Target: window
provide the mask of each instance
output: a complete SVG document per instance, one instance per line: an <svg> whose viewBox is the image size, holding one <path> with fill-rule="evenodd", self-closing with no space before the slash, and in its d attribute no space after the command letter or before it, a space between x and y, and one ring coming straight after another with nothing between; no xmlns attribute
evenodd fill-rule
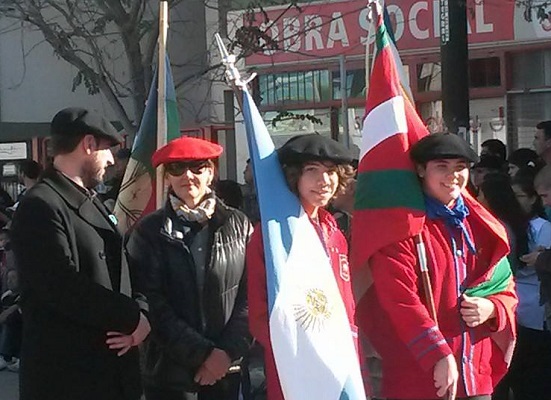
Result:
<svg viewBox="0 0 551 400"><path fill-rule="evenodd" d="M425 63L417 65L417 90L420 92L441 91L441 67L440 63Z"/></svg>
<svg viewBox="0 0 551 400"><path fill-rule="evenodd" d="M366 94L365 93L365 69L354 70L346 71L346 88L347 98L365 98ZM341 82L340 71L333 71L332 74L332 84L333 96L332 96L334 100L341 100Z"/></svg>
<svg viewBox="0 0 551 400"><path fill-rule="evenodd" d="M511 74L512 80L511 84L513 89L527 89L551 86L551 50L517 53L516 53L511 56L511 61L512 70Z"/></svg>
<svg viewBox="0 0 551 400"><path fill-rule="evenodd" d="M314 71L302 71L263 75L259 77L258 84L260 99L260 105L282 105L288 103L315 103L330 100L330 94L329 71L316 70Z"/></svg>
<svg viewBox="0 0 551 400"><path fill-rule="evenodd" d="M500 59L497 57L490 57L492 58L474 59L469 60L469 87L475 88L488 87L497 87L501 85L500 68Z"/></svg>

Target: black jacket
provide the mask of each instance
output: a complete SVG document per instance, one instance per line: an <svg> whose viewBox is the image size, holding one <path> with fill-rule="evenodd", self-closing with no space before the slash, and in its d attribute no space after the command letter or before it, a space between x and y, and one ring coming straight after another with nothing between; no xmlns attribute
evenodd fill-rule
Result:
<svg viewBox="0 0 551 400"><path fill-rule="evenodd" d="M152 385L195 392L198 388L193 381L194 376L214 347L225 350L234 361L246 354L251 340L248 330L245 261L245 250L252 228L250 223L243 213L227 206L217 199L216 211L208 224L208 243L203 292L198 291L195 265L192 254L182 238L185 228L169 204L139 222L130 237L127 245L130 267L139 291L145 294L149 305L149 317L152 328L150 338L145 345L145 356L144 381Z"/></svg>
<svg viewBox="0 0 551 400"><path fill-rule="evenodd" d="M140 307L131 297L129 270L122 254L122 239L102 204L60 173L52 169L45 172L43 180L29 190L16 210L12 227L12 244L20 275L23 334L20 375L21 400L56 400L139 399L141 392L138 353L135 349L120 358L105 343L107 331L118 331L130 335L138 324Z"/></svg>

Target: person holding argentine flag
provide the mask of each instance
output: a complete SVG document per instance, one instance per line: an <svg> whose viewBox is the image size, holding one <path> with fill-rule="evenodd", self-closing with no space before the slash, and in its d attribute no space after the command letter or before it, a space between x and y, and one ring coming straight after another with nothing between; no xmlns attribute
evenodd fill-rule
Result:
<svg viewBox="0 0 551 400"><path fill-rule="evenodd" d="M358 396L342 397L342 393L346 391L346 384L335 392L324 389L324 370L330 370L323 360L324 346L333 347L332 351L339 352L339 346L343 346L342 357L333 367L338 368L341 361L346 360L346 342L357 343L357 332L353 321L354 307L347 254L348 250L347 242L331 214L324 209L334 197L343 192L353 177L352 156L344 146L329 138L316 134L294 136L278 150L278 157L289 188L297 197L307 217L306 228L314 232L314 244L300 247L298 251L305 254L311 252L321 259L321 263L311 262L297 263L290 272L290 278L295 280L296 289L295 296L291 301L291 317L270 318L268 295L271 280L267 279L262 229L255 229L247 250L249 317L250 331L265 350L268 400L321 399L337 400L344 398L356 399L365 398L362 387ZM279 341L292 342L291 355L303 371L293 369L293 364L274 352L274 347L280 346ZM336 335L330 325L330 319L340 319L350 327L343 330L348 337L341 339ZM320 354L309 357L302 349L316 346L318 339ZM349 348L358 367L358 358L352 343ZM277 333L280 329L285 333L285 338L278 338ZM320 277L330 280L328 286L321 282ZM289 374L297 376L295 383ZM300 341L302 334L308 340Z"/></svg>

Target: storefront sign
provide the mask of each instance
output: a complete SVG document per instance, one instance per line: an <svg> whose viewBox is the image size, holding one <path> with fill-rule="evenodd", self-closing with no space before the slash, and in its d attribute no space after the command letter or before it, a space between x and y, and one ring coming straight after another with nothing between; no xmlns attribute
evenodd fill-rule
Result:
<svg viewBox="0 0 551 400"><path fill-rule="evenodd" d="M10 160L27 159L27 144L24 142L18 142L14 143L0 143L0 160Z"/></svg>
<svg viewBox="0 0 551 400"><path fill-rule="evenodd" d="M354 0L325 3L312 3L295 8L286 6L266 9L268 20L264 21L262 13L255 13L255 24L261 26L278 44L279 48L252 55L245 60L248 65L269 64L284 62L306 61L322 57L335 57L342 54L349 56L364 54L366 41L373 42L373 35L369 36L370 24L365 0ZM538 10L534 8L517 7L513 1L491 1L467 0L469 43L486 43L493 45L498 42L510 42L516 40L534 40L551 37L551 5L547 6L548 10ZM441 10L441 3L447 4L447 0L388 0L387 7L393 25L399 51L439 48L441 32L447 32L446 26L441 26L442 11L446 22L446 10Z"/></svg>

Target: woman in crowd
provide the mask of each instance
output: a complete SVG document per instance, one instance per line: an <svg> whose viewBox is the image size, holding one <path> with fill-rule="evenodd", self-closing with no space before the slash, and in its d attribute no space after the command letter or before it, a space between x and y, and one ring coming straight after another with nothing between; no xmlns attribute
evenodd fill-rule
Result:
<svg viewBox="0 0 551 400"><path fill-rule="evenodd" d="M330 259L334 274L351 326L355 329L353 320L354 308L347 257L348 249L346 239L332 216L325 208L336 195L343 192L354 175L354 171L351 166L352 158L347 149L336 141L316 134L309 134L292 138L278 150L278 155L290 189L297 195L312 224L318 233ZM264 348L267 382L267 400L283 400L283 394L280 385L271 344L269 327L265 265L261 230L259 226L252 236L247 252L248 292L249 300L249 321L251 333Z"/></svg>
<svg viewBox="0 0 551 400"><path fill-rule="evenodd" d="M528 252L528 230L530 218L527 213L523 210L515 193L511 187L511 182L509 176L503 173L491 173L486 176L480 187L478 198L479 202L485 206L505 227L507 231L510 246L509 261L514 271L519 263L518 257Z"/></svg>
<svg viewBox="0 0 551 400"><path fill-rule="evenodd" d="M510 340L504 341L511 348L513 312L516 301L506 256L508 249L504 230L494 217L464 191L469 179L469 164L476 160L476 154L462 138L453 134L432 134L422 139L411 148L410 156L415 165L424 196L426 215L421 235L426 251L427 265L432 283L432 296L436 316L431 316L419 270L420 254L416 242L419 238L413 236L381 248L370 259L369 264L374 287L367 292L365 315L358 315L359 324L381 357L383 369L382 396L388 399L435 399L440 398L489 400L496 380L502 377L506 369L505 354L493 346L492 335L498 332Z"/></svg>
<svg viewBox="0 0 551 400"><path fill-rule="evenodd" d="M505 380L512 389L515 400L543 399L549 397L551 393L551 333L546 327L545 308L540 299L540 283L534 266L523 263L530 258L524 254L537 252L551 247L551 223L543 218L544 212L541 200L534 187L534 176L526 173L521 169L516 175L512 182L512 187L523 210L529 218L529 225L527 230L528 248L526 253L520 253L520 262L515 272L516 289L519 300L517 310L518 340L510 369Z"/></svg>
<svg viewBox="0 0 551 400"><path fill-rule="evenodd" d="M214 161L222 152L222 147L201 139L182 137L157 150L151 160L155 167L162 166L169 189L168 200L163 208L149 215L139 222L130 236L127 247L131 269L134 274L136 288L146 296L149 307L148 315L152 328L150 339L145 345L145 355L143 375L146 400L237 400L240 386L239 361L247 352L250 344L247 321L245 250L252 228L244 213L225 205L210 188L216 175Z"/></svg>

